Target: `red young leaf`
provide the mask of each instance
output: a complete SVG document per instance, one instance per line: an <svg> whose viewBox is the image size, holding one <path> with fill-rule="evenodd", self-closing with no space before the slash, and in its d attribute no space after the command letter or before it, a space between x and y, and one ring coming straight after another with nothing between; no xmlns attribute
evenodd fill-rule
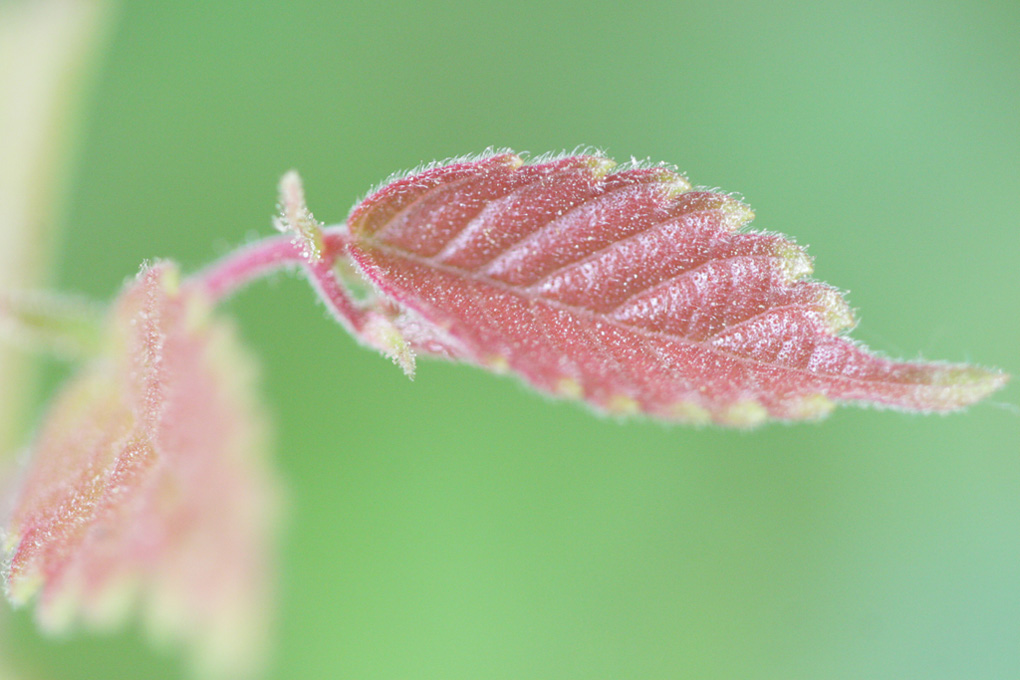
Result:
<svg viewBox="0 0 1020 680"><path fill-rule="evenodd" d="M60 631L79 621L109 627L138 609L154 636L163 641L180 640L189 644L196 668L209 677L246 677L257 673L268 637L272 537L277 500L276 482L265 460L265 414L254 389L251 360L227 323L215 315L206 297L178 286L176 266L158 262L130 283L111 308L102 350L69 381L51 407L33 444L6 526L0 527L0 580L13 603L23 604L37 597L36 616L45 629Z"/></svg>
<svg viewBox="0 0 1020 680"><path fill-rule="evenodd" d="M836 401L866 402L917 411L947 411L976 401L1004 384L1006 375L963 365L897 362L876 356L840 334L855 322L838 290L810 279L811 262L802 249L781 235L741 231L754 214L731 195L692 189L686 179L663 167L631 167L614 171L614 162L599 156L575 156L528 164L510 152L434 168L391 182L354 208L346 225L328 230L326 236L345 250L362 274L382 293L358 310L372 318L349 323L362 339L395 355L403 348L516 373L541 391L583 399L604 412L641 412L670 420L750 426L769 418L804 419L824 416ZM385 319L389 340L378 333L379 319Z"/></svg>

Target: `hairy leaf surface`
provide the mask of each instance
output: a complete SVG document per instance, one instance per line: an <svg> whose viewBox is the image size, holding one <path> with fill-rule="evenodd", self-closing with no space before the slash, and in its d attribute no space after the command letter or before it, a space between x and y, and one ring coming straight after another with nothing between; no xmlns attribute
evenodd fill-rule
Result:
<svg viewBox="0 0 1020 680"><path fill-rule="evenodd" d="M375 302L415 352L465 361L517 375L544 392L583 399L600 410L616 413L639 412L670 420L750 426L767 419L808 419L823 416L839 401L862 402L919 411L946 411L967 405L1003 385L1006 375L962 365L892 361L875 355L843 335L855 322L838 290L808 278L813 266L803 249L782 235L741 230L754 216L748 207L729 195L692 188L685 178L664 167L616 167L609 159L585 154L526 164L515 154L504 153L437 167L389 183L354 208L343 231L346 252L382 294Z"/></svg>
<svg viewBox="0 0 1020 680"><path fill-rule="evenodd" d="M266 461L265 415L253 383L251 360L228 324L213 314L207 299L177 287L177 268L167 262L148 268L125 289L110 311L103 349L66 385L50 408L30 452L3 537L3 586L15 605L37 598L36 616L45 629L61 632L77 622L111 627L137 611L158 640L187 642L194 665L206 677L250 677L257 673L268 640L272 542L279 489Z"/></svg>

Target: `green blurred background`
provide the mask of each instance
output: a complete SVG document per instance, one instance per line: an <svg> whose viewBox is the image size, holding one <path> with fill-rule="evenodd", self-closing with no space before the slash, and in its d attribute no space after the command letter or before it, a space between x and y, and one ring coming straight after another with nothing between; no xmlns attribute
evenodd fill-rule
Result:
<svg viewBox="0 0 1020 680"><path fill-rule="evenodd" d="M595 2L124 2L119 6L86 111L56 278L61 287L106 298L148 257L172 257L192 269L271 229L276 179L292 166L303 173L311 209L325 222L341 221L357 197L394 171L495 145L536 153L594 144L616 157L671 161L698 183L740 192L757 211L755 227L792 233L816 258L816 275L846 290L862 321L854 336L891 355L971 361L1020 372L1018 189L1020 181L1020 5L1015 0L954 2ZM1020 391L1015 384L963 415L921 417L846 408L819 425L771 426L749 434L599 419L575 404L548 401L515 382L459 366L422 362L412 384L389 361L360 348L326 317L302 280L282 276L249 288L228 306L263 365L265 393L276 414L276 461L290 491L273 678L580 679L633 678L935 679L1020 678ZM11 630L16 650L50 678L174 678L182 670L174 657L146 650L136 633L42 642L22 612Z"/></svg>

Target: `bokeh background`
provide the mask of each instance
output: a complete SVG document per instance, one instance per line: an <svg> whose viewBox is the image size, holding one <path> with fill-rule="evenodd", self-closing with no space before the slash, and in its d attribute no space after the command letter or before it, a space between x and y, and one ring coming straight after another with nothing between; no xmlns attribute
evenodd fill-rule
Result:
<svg viewBox="0 0 1020 680"><path fill-rule="evenodd" d="M191 270L270 229L277 177L292 167L302 171L311 207L326 223L341 221L356 198L395 170L496 145L536 153L594 144L622 161L632 156L673 162L696 183L740 192L756 210L755 227L792 233L816 258L816 275L846 290L861 320L854 336L891 355L976 362L1019 373L1020 4L1013 1L646 2L614 3L523 0L516 2L126 2L116 5L99 68L86 98L54 282L64 288L107 299L148 257L172 257ZM1016 383L963 415L924 417L846 408L819 425L770 426L750 434L596 418L581 406L540 398L512 380L457 366L423 361L412 384L387 360L360 348L331 322L301 279L281 276L248 289L227 306L262 361L265 393L275 412L277 466L290 491L272 678L581 679L630 678L940 679L1020 677L1020 396ZM23 611L11 623L12 653L49 678L176 678L182 670L174 656L147 649L138 633L42 641ZM49 366L50 385L65 370Z"/></svg>

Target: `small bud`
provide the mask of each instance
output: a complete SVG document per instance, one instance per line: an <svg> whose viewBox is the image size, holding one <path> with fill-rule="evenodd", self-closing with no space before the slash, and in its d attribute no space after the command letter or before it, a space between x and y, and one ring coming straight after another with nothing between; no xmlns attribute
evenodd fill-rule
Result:
<svg viewBox="0 0 1020 680"><path fill-rule="evenodd" d="M312 263L321 261L324 253L321 223L317 222L306 205L302 182L297 172L292 170L287 173L281 178L279 186L280 197L278 208L281 214L274 219L274 225L279 232L294 234L294 242L301 250L304 257Z"/></svg>

